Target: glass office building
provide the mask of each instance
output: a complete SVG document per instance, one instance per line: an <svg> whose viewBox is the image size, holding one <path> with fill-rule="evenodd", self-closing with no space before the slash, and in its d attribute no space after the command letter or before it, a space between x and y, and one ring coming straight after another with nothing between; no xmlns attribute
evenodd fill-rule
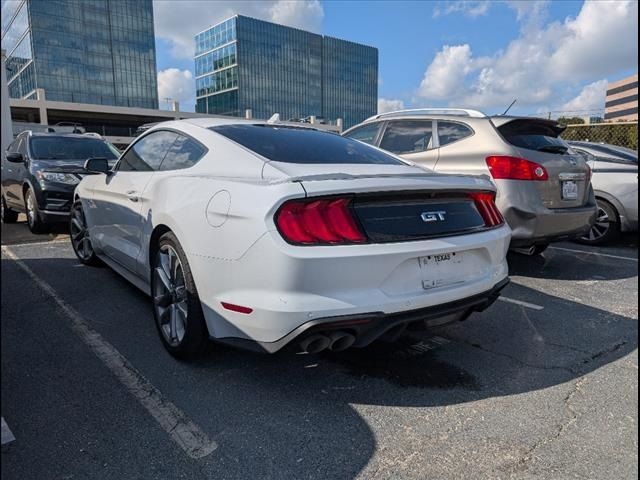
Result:
<svg viewBox="0 0 640 480"><path fill-rule="evenodd" d="M321 117L333 124L337 118L342 118L345 129L377 113L378 52L375 48L243 16L235 16L196 35L195 69L196 77L197 112L243 116L246 109L251 109L255 118L267 118L278 112L283 120L300 119L311 116Z"/></svg>
<svg viewBox="0 0 640 480"><path fill-rule="evenodd" d="M6 67L10 96L16 98L35 98L35 88L44 88L47 100L148 108L158 109L156 66L152 0L16 0L2 2L2 47L7 54Z"/></svg>

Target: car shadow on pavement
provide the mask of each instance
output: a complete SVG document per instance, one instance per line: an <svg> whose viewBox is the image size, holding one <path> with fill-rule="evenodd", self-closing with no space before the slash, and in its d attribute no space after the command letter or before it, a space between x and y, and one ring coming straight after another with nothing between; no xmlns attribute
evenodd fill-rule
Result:
<svg viewBox="0 0 640 480"><path fill-rule="evenodd" d="M48 232L41 234L34 234L30 232L24 215L20 215L23 220L13 224L9 224L1 223L1 229L2 245L7 245L39 242L55 240L61 239L68 235L69 231L68 223L56 223L48 226Z"/></svg>
<svg viewBox="0 0 640 480"><path fill-rule="evenodd" d="M570 253L549 249L541 255L528 256L513 252L508 252L509 273L513 276L520 276L544 279L565 280L614 280L631 278L638 275L638 263L630 260L624 260L588 254L588 248L585 254L574 252Z"/></svg>
<svg viewBox="0 0 640 480"><path fill-rule="evenodd" d="M427 332L410 332L395 344L375 344L368 348L314 355L298 354L288 350L271 355L255 354L212 343L206 355L194 363L178 362L165 352L155 330L149 299L109 269L77 268L78 262L67 258L23 259L34 272L46 281L153 384L220 445L217 450L203 461L212 478L354 478L366 467L378 449L377 430L403 427L386 424L386 407L411 407L427 409L531 392L567 383L628 355L637 348L637 320L518 285L521 294L533 297L546 308L540 312L501 302L466 321ZM4 324L21 319L3 318Z"/></svg>

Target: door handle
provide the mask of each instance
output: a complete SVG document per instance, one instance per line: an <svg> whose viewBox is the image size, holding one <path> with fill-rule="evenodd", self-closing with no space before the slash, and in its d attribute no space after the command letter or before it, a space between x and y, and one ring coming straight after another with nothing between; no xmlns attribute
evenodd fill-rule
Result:
<svg viewBox="0 0 640 480"><path fill-rule="evenodd" d="M134 190L132 190L126 192L126 195L129 200L133 202L138 202L139 199L138 192Z"/></svg>

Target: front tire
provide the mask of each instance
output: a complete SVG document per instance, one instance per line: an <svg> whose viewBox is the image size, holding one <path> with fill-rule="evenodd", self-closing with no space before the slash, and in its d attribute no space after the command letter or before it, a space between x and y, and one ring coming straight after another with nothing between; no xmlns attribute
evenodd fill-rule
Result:
<svg viewBox="0 0 640 480"><path fill-rule="evenodd" d="M95 266L100 266L102 263L95 253L91 243L90 234L83 210L81 201L77 200L73 205L71 211L69 228L70 238L74 252L81 263L86 265Z"/></svg>
<svg viewBox="0 0 640 480"><path fill-rule="evenodd" d="M597 203L598 211L596 221L587 234L577 240L580 243L590 245L598 245L613 241L619 237L621 230L620 220L616 210L610 203L598 198Z"/></svg>
<svg viewBox="0 0 640 480"><path fill-rule="evenodd" d="M178 240L172 232L167 232L159 238L152 265L151 285L155 323L164 346L170 354L179 359L192 359L202 354L208 342L209 336L200 301L192 274L185 254Z"/></svg>
<svg viewBox="0 0 640 480"><path fill-rule="evenodd" d="M18 218L19 213L15 211L10 209L7 205L4 195L2 195L1 200L1 218L3 223L8 224L16 223Z"/></svg>
<svg viewBox="0 0 640 480"><path fill-rule="evenodd" d="M45 223L43 222L40 214L36 196L31 187L28 187L25 193L25 212L26 210L28 228L32 233L37 234L46 233L47 227Z"/></svg>

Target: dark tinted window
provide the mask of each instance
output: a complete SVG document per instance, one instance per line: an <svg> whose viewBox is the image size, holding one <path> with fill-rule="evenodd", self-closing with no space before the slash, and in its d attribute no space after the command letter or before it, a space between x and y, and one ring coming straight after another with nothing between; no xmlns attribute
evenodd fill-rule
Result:
<svg viewBox="0 0 640 480"><path fill-rule="evenodd" d="M205 154L206 150L204 147L194 140L182 135L178 135L178 136L163 160L160 169L164 171L169 170L175 170L188 168L192 166Z"/></svg>
<svg viewBox="0 0 640 480"><path fill-rule="evenodd" d="M244 125L224 125L210 128L215 132L219 133L270 160L291 163L318 164L403 164L398 160L376 149L357 141L331 133L318 131L314 129L276 125Z"/></svg>
<svg viewBox="0 0 640 480"><path fill-rule="evenodd" d="M374 124L366 125L356 129L352 131L345 135L346 137L361 141L373 145L375 141L380 125L380 123L376 123Z"/></svg>
<svg viewBox="0 0 640 480"><path fill-rule="evenodd" d="M18 142L19 144L20 140L21 139L17 138L12 142L11 142L7 148L7 152L16 152L17 150Z"/></svg>
<svg viewBox="0 0 640 480"><path fill-rule="evenodd" d="M77 137L53 136L32 136L30 140L30 147L32 158L37 159L63 159L84 160L91 158L99 157L108 159L116 159L116 155L106 142L97 138L87 137L83 138Z"/></svg>
<svg viewBox="0 0 640 480"><path fill-rule="evenodd" d="M438 120L438 131L439 145L442 146L452 143L461 139L472 135L473 131L467 126L456 122L442 121Z"/></svg>
<svg viewBox="0 0 640 480"><path fill-rule="evenodd" d="M25 136L21 137L21 138L16 146L16 151L23 154L23 156L28 156L27 147L28 137Z"/></svg>
<svg viewBox="0 0 640 480"><path fill-rule="evenodd" d="M22 137L17 137L7 150L12 153L19 152L23 153L22 152L24 151L20 149L24 143L24 136L20 136Z"/></svg>
<svg viewBox="0 0 640 480"><path fill-rule="evenodd" d="M143 137L132 145L121 159L118 165L118 171L150 171L157 170L161 164L165 156L178 136L176 133L167 131L157 131Z"/></svg>
<svg viewBox="0 0 640 480"><path fill-rule="evenodd" d="M562 139L558 137L564 129L556 123L544 121L522 119L524 120L514 120L499 127L498 129L506 141L515 146L522 148L553 153L564 153L568 150L568 146Z"/></svg>
<svg viewBox="0 0 640 480"><path fill-rule="evenodd" d="M379 147L397 154L403 154L421 152L426 150L432 148L432 124L431 120L421 121L395 121L388 124Z"/></svg>

